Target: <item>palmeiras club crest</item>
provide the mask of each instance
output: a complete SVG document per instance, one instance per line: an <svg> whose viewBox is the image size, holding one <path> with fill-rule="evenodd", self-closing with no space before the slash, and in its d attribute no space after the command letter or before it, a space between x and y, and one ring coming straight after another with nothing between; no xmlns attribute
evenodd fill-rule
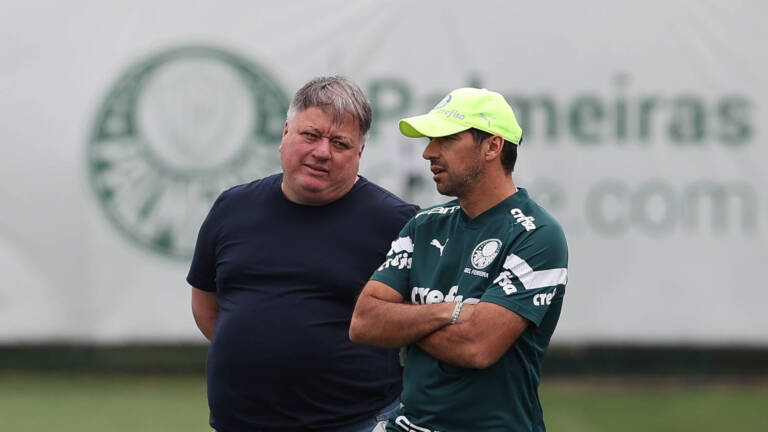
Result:
<svg viewBox="0 0 768 432"><path fill-rule="evenodd" d="M482 269L489 266L493 261L501 250L502 242L498 239L488 239L478 244L474 249L471 255L471 264L477 269Z"/></svg>
<svg viewBox="0 0 768 432"><path fill-rule="evenodd" d="M137 244L168 256L188 259L193 250L197 231L217 195L228 187L279 171L279 144L289 100L280 87L262 68L228 51L207 47L194 46L171 49L152 56L133 66L118 79L99 108L87 146L87 166L92 187L99 203L114 226Z"/></svg>

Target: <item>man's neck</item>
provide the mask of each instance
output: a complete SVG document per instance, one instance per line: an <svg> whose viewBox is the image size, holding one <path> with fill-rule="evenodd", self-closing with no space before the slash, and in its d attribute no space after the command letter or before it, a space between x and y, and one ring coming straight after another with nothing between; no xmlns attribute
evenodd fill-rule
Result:
<svg viewBox="0 0 768 432"><path fill-rule="evenodd" d="M518 191L510 175L504 175L503 177L489 178L484 181L479 182L472 191L459 198L460 205L465 214L471 219L473 219Z"/></svg>

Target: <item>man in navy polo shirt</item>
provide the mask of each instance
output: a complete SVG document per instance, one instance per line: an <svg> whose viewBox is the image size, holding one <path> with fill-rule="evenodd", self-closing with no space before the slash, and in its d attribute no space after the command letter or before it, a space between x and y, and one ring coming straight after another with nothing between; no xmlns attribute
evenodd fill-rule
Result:
<svg viewBox="0 0 768 432"><path fill-rule="evenodd" d="M187 280L192 287L193 316L202 333L211 340L207 365L210 424L219 432L248 431L310 431L347 432L370 431L378 421L397 407L401 386L401 371L396 350L353 344L348 337L348 329L357 294L386 255L391 240L418 209L358 175L359 162L371 121L370 103L357 85L344 77L322 77L310 81L296 93L289 109L279 150L283 172L229 189L219 196L201 228Z"/></svg>

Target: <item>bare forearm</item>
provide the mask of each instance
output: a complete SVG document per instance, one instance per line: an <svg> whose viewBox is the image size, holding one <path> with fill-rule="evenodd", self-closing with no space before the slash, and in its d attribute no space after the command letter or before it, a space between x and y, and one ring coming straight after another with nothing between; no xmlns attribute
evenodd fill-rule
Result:
<svg viewBox="0 0 768 432"><path fill-rule="evenodd" d="M194 317L197 325L202 334L209 340L211 340L213 336L215 329L216 315L210 315L198 316L197 313Z"/></svg>
<svg viewBox="0 0 768 432"><path fill-rule="evenodd" d="M193 316L196 323L201 332L208 340L212 339L215 329L215 324L219 311L218 304L215 293L202 290L192 287L191 306Z"/></svg>
<svg viewBox="0 0 768 432"><path fill-rule="evenodd" d="M435 331L449 324L454 305L453 303L445 303L422 305L389 302L371 297L367 297L358 302L350 327L350 338L353 342L389 348L404 346L414 342Z"/></svg>
<svg viewBox="0 0 768 432"><path fill-rule="evenodd" d="M527 327L528 321L519 315L500 306L490 303L481 303L476 307L464 304L457 324L444 327L420 340L417 345L437 359L455 366L482 369L490 366L497 362Z"/></svg>
<svg viewBox="0 0 768 432"><path fill-rule="evenodd" d="M435 358L455 366L470 368L480 368L485 366L479 361L476 345L467 333L467 323L446 326L430 334L418 341L418 346Z"/></svg>

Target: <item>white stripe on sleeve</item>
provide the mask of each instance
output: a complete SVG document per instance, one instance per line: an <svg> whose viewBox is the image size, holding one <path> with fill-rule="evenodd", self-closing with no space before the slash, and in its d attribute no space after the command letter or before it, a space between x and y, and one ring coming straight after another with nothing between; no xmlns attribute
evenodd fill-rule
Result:
<svg viewBox="0 0 768 432"><path fill-rule="evenodd" d="M526 261L514 254L510 254L506 259L504 263L503 268L510 270L513 274L517 276L527 291L528 290L553 286L566 283L567 279L567 268L561 268L547 270L534 271Z"/></svg>

